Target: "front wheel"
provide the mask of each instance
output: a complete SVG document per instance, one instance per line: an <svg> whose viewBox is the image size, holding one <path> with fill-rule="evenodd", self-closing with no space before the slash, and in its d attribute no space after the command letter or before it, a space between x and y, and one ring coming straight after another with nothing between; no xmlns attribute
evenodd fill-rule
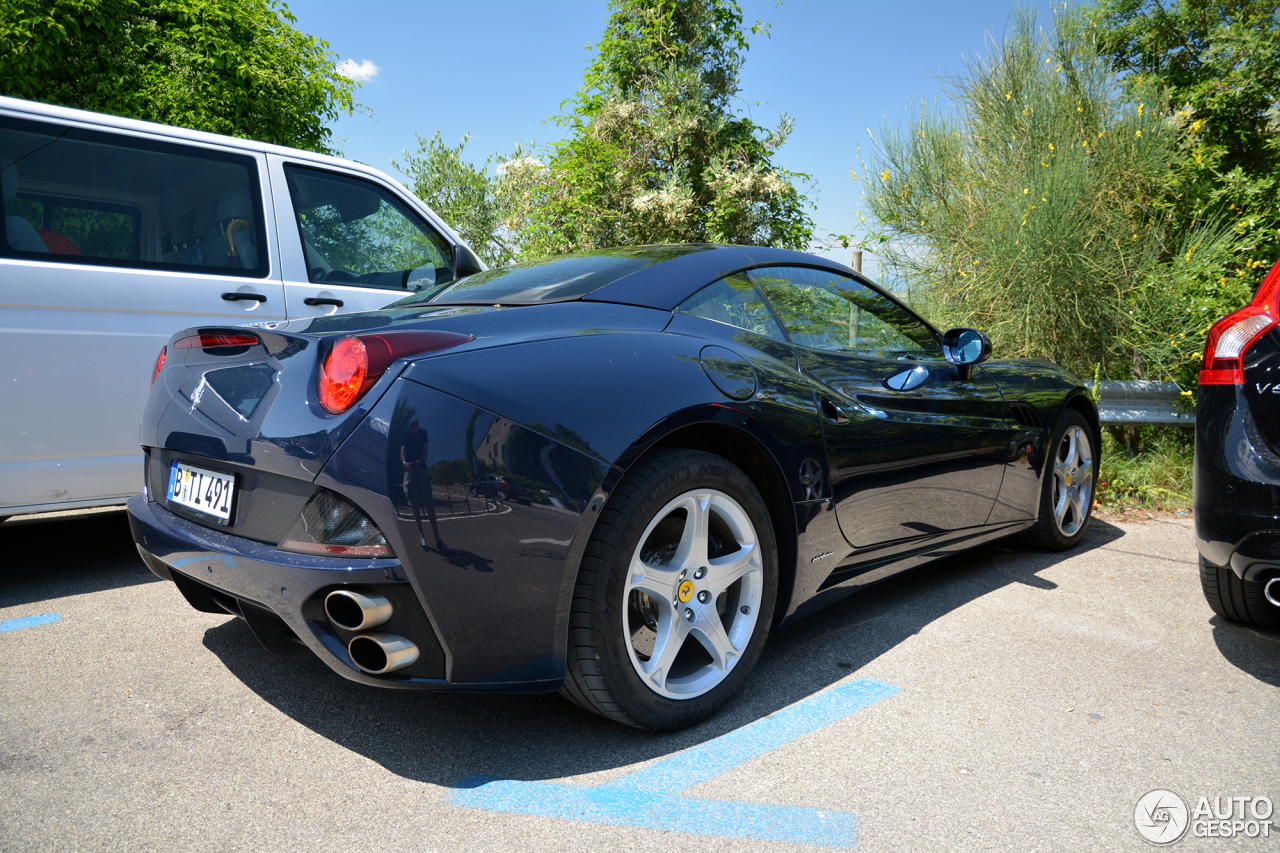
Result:
<svg viewBox="0 0 1280 853"><path fill-rule="evenodd" d="M571 610L568 672L562 693L580 706L627 725L658 730L682 728L707 718L727 702L756 664L771 624L777 591L777 558L772 526L764 500L748 476L725 459L708 453L683 450L659 450L637 463L615 490L597 524L582 561Z"/></svg>
<svg viewBox="0 0 1280 853"><path fill-rule="evenodd" d="M1023 534L1027 543L1043 550L1060 551L1072 548L1083 538L1091 517L1098 460L1089 423L1081 413L1067 408L1060 417L1050 447L1050 456L1043 478L1040 497L1039 517L1035 525Z"/></svg>

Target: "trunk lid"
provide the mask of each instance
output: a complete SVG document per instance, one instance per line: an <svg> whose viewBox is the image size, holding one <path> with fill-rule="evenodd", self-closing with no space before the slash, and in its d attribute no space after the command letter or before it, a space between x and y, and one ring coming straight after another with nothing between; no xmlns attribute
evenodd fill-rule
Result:
<svg viewBox="0 0 1280 853"><path fill-rule="evenodd" d="M271 473L313 481L330 457L380 399L410 361L575 334L601 334L615 329L660 331L669 319L669 312L619 305L581 303L577 301L513 307L416 305L370 312L232 327L201 327L180 331L169 341L165 363L151 390L143 415L141 444L255 468ZM320 405L318 389L322 364L334 342L348 335L375 334L422 329L454 332L475 337L464 344L395 360L350 409L334 416ZM252 336L254 343L234 346L178 346L180 341L202 335Z"/></svg>

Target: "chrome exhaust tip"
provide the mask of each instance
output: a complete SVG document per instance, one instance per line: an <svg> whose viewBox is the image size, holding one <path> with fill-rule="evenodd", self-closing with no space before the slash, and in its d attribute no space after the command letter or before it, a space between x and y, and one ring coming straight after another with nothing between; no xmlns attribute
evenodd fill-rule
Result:
<svg viewBox="0 0 1280 853"><path fill-rule="evenodd" d="M348 645L348 651L352 659L361 670L370 674L386 674L410 666L419 658L419 649L414 643L404 637L384 632L374 632L367 634L362 634L352 639Z"/></svg>
<svg viewBox="0 0 1280 853"><path fill-rule="evenodd" d="M1280 607L1280 576L1269 580L1264 588L1264 595L1267 601L1274 606Z"/></svg>
<svg viewBox="0 0 1280 853"><path fill-rule="evenodd" d="M355 589L344 589L331 592L325 598L324 609L327 616L334 625L349 631L357 631L366 630L385 623L391 618L393 609L391 603L384 597L375 593L362 592Z"/></svg>

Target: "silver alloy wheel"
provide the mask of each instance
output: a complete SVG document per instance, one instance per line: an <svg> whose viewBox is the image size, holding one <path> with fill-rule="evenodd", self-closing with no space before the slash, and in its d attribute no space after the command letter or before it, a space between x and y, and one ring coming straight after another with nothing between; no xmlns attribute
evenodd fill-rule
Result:
<svg viewBox="0 0 1280 853"><path fill-rule="evenodd" d="M1053 478L1053 512L1058 529L1066 537L1074 536L1085 522L1092 503L1094 472L1090 441L1086 430L1076 424L1068 427L1061 439L1054 457Z"/></svg>
<svg viewBox="0 0 1280 853"><path fill-rule="evenodd" d="M753 634L758 617L763 578L760 548L753 524L742 506L728 494L712 489L694 489L671 500L650 520L630 561L623 596L623 639L635 671L651 690L670 699L689 699L705 694L723 681L741 658Z"/></svg>

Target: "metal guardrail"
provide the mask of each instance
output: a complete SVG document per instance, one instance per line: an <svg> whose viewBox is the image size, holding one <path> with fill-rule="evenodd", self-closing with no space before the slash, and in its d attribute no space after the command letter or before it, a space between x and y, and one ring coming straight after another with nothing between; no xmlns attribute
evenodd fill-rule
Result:
<svg viewBox="0 0 1280 853"><path fill-rule="evenodd" d="M1100 382L1100 419L1103 425L1170 425L1195 427L1195 415L1193 411L1182 411L1181 392L1177 383L1142 380L1109 381ZM1093 381L1085 381L1086 385L1092 387Z"/></svg>

